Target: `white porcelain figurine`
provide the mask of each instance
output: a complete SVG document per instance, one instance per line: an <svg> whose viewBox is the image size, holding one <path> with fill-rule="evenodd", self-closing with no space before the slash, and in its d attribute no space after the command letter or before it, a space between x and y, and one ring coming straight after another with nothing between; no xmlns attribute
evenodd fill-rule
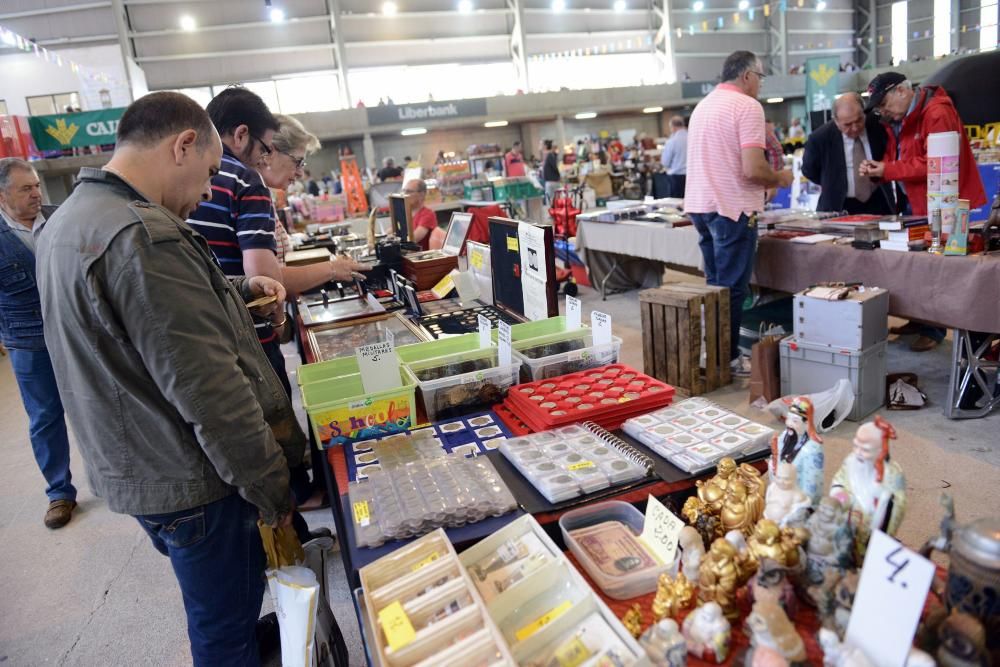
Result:
<svg viewBox="0 0 1000 667"><path fill-rule="evenodd" d="M771 482L767 489L765 503L764 518L774 521L781 528L804 525L809 516L811 505L811 498L800 489L797 483L797 469L792 463L780 462L771 477Z"/></svg>

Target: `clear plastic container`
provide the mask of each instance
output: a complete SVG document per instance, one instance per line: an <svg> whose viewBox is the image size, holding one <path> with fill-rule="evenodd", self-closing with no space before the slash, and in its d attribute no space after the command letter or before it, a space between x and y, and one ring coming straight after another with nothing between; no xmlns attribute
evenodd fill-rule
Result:
<svg viewBox="0 0 1000 667"><path fill-rule="evenodd" d="M510 365L502 366L498 365L498 352L494 347L476 350L412 363L404 363L405 374L418 389L418 403L422 404L427 420L434 422L483 410L503 400L511 386L517 383L521 361L514 359Z"/></svg>
<svg viewBox="0 0 1000 667"><path fill-rule="evenodd" d="M578 496L581 492L578 480L569 473L561 471L544 477L532 477L532 482L538 491L553 505Z"/></svg>
<svg viewBox="0 0 1000 667"><path fill-rule="evenodd" d="M529 382L561 376L617 362L622 344L622 339L613 336L610 344L594 345L592 332L587 328L530 339L513 343L513 353L522 361L521 374L521 382Z"/></svg>
<svg viewBox="0 0 1000 667"><path fill-rule="evenodd" d="M677 558L671 563L664 564L659 562L654 554L637 539L644 527L644 515L629 503L617 501L607 501L568 511L558 520L565 543L592 579L607 596L616 599L628 599L656 591L659 575L665 572L675 573L677 568ZM607 528L608 539L613 545L610 550L599 543L600 539L586 532ZM601 563L594 553L603 553L606 559ZM599 545L596 550L587 546L593 540ZM609 525L615 522L622 525L625 530Z"/></svg>
<svg viewBox="0 0 1000 667"><path fill-rule="evenodd" d="M608 477L610 484L615 485L637 480L646 476L647 470L643 467L626 459L620 459L601 462L598 465Z"/></svg>

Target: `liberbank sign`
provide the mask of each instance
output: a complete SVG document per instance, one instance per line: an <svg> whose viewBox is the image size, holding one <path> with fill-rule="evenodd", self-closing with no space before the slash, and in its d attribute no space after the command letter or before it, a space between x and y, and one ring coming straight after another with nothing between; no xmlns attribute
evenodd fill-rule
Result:
<svg viewBox="0 0 1000 667"><path fill-rule="evenodd" d="M485 98L414 104L392 105L370 107L366 108L368 125L386 125L454 119L458 118L483 116L487 115L487 106Z"/></svg>

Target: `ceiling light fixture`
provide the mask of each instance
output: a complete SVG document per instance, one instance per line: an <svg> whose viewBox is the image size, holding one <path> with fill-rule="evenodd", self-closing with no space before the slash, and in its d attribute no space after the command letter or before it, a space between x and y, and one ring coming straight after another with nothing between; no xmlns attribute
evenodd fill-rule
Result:
<svg viewBox="0 0 1000 667"><path fill-rule="evenodd" d="M193 31L197 29L197 23L195 19L190 15L185 15L180 16L179 24L181 29L188 32Z"/></svg>
<svg viewBox="0 0 1000 667"><path fill-rule="evenodd" d="M583 112L575 114L575 119L579 120L590 119L595 118L598 114L595 112Z"/></svg>
<svg viewBox="0 0 1000 667"><path fill-rule="evenodd" d="M705 5L703 0L696 0L692 6L693 11L700 12L704 9Z"/></svg>
<svg viewBox="0 0 1000 667"><path fill-rule="evenodd" d="M738 5L738 9L741 11L746 11L749 7L750 5L749 0L740 0L739 4Z"/></svg>
<svg viewBox="0 0 1000 667"><path fill-rule="evenodd" d="M613 7L616 12L623 12L627 7L626 0L615 0Z"/></svg>
<svg viewBox="0 0 1000 667"><path fill-rule="evenodd" d="M387 1L382 4L382 13L387 16L392 16L397 14L398 8L395 2Z"/></svg>
<svg viewBox="0 0 1000 667"><path fill-rule="evenodd" d="M407 128L401 131L401 136L411 136L422 135L427 133L427 128L418 127L416 128Z"/></svg>
<svg viewBox="0 0 1000 667"><path fill-rule="evenodd" d="M819 1L816 6L816 10L819 11L823 11L825 10L827 6L827 2L824 0L819 0Z"/></svg>
<svg viewBox="0 0 1000 667"><path fill-rule="evenodd" d="M551 6L552 10L557 12L562 11L566 8L565 0L553 0Z"/></svg>
<svg viewBox="0 0 1000 667"><path fill-rule="evenodd" d="M462 13L468 13L472 12L473 8L473 4L471 0L460 0L458 3L458 11Z"/></svg>
<svg viewBox="0 0 1000 667"><path fill-rule="evenodd" d="M507 120L500 120L496 121L488 121L484 123L484 127L488 128L505 127L509 124Z"/></svg>
<svg viewBox="0 0 1000 667"><path fill-rule="evenodd" d="M271 9L269 14L271 22L276 23L282 23L285 19L285 13L283 9L276 7Z"/></svg>
<svg viewBox="0 0 1000 667"><path fill-rule="evenodd" d="M647 107L642 110L643 113L659 113L663 111L663 106L653 106L651 107Z"/></svg>
<svg viewBox="0 0 1000 667"><path fill-rule="evenodd" d="M767 103L772 104L782 103L785 99L782 97L774 97L770 98L767 98L766 101Z"/></svg>

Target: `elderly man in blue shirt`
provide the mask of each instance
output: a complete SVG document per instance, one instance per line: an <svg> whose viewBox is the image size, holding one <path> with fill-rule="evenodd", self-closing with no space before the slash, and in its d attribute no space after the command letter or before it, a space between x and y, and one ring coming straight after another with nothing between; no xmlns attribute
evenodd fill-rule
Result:
<svg viewBox="0 0 1000 667"><path fill-rule="evenodd" d="M661 158L661 163L667 175L668 185L667 197L683 198L686 184L687 150L687 132L684 119L679 116L673 116L670 122L671 133L665 145Z"/></svg>

